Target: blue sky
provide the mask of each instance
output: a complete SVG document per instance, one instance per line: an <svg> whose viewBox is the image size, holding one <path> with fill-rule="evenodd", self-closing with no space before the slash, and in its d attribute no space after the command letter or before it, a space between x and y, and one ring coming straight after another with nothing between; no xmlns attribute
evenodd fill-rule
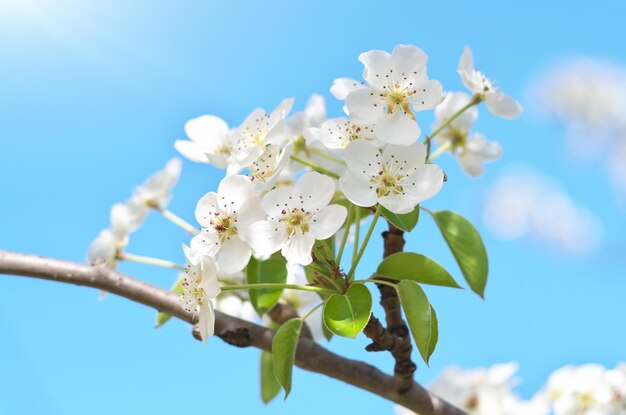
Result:
<svg viewBox="0 0 626 415"><path fill-rule="evenodd" d="M429 73L449 90L461 89L455 66L465 44L473 48L477 64L507 92L522 99L531 77L560 58L578 55L605 57L626 64L623 46L626 4L620 1L519 3L509 2L333 2L155 1L1 0L0 7L0 248L82 261L88 244L108 222L109 206L128 197L132 188L174 155L173 141L184 137L183 122L201 114L216 113L235 126L255 107L273 108L284 97L294 96L299 110L314 91L328 97L330 115L339 116L341 105L327 93L333 79L343 76L359 77L362 69L356 56L368 49L391 49L397 43L415 44L430 54ZM391 403L335 381L297 370L290 400L262 406L258 390L258 350L236 350L214 338L205 346L190 337L189 327L176 321L159 330L152 329L154 312L114 296L97 303L97 291L13 277L0 277L0 414L164 413L200 411L246 413L317 413L331 402L341 411L356 407L371 413L391 412ZM482 110L479 128L505 145L505 158L489 167L483 180L469 180L451 159L441 161L451 180L428 207L453 209L473 220L482 231L479 196L508 164L523 161L560 180L569 193L601 218L607 232L603 251L580 259L549 253L526 241L506 243L484 233L491 260L491 275L484 302L467 291L427 289L440 319L440 340L429 370L420 364L416 377L426 383L449 363L469 367L514 360L521 362L522 395L532 395L551 371L567 363L597 362L610 366L621 360L626 336L619 328L624 311L623 213L618 208L599 165L579 166L564 156L563 131L540 122L528 111L515 123L494 118ZM153 215L132 239L129 251L181 261L180 243L188 237L161 218ZM222 172L187 162L170 208L190 220L197 198L216 187ZM425 215L406 248L428 254L459 274L432 222ZM389 373L393 364L387 356L364 353L362 340L334 339L332 349L374 362ZM121 270L167 287L175 276L166 270L123 264ZM381 244L375 241L368 256L375 259ZM372 258L361 265L363 270L376 266ZM425 127L433 115L424 114Z"/></svg>

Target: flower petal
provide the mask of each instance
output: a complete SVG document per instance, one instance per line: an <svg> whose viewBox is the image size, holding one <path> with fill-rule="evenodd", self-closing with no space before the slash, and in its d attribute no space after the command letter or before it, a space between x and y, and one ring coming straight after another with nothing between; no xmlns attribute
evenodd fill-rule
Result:
<svg viewBox="0 0 626 415"><path fill-rule="evenodd" d="M215 316L212 303L207 298L207 301L201 305L198 315L198 325L200 332L200 336L203 342L207 342L209 337L211 337L214 333L215 320Z"/></svg>
<svg viewBox="0 0 626 415"><path fill-rule="evenodd" d="M404 214L409 213L414 210L418 203L416 200L416 198L411 195L407 194L406 195L390 194L390 195L381 197L378 200L381 205L390 211L397 214Z"/></svg>
<svg viewBox="0 0 626 415"><path fill-rule="evenodd" d="M331 94L336 98L340 100L345 100L349 93L358 89L364 88L365 87L363 83L350 78L337 78L333 83L330 89Z"/></svg>
<svg viewBox="0 0 626 415"><path fill-rule="evenodd" d="M238 211L241 206L249 199L257 197L256 194L255 187L247 176L239 175L232 175L224 178L220 183L217 192L217 202L226 210L230 212Z"/></svg>
<svg viewBox="0 0 626 415"><path fill-rule="evenodd" d="M219 251L221 247L221 243L218 234L210 228L208 229L205 228L197 235L192 238L190 243L191 251L193 254L192 262L197 263L197 256L202 256L204 255L214 257Z"/></svg>
<svg viewBox="0 0 626 415"><path fill-rule="evenodd" d="M249 262L251 254L251 250L247 243L243 241L237 236L232 236L222 244L222 246L216 258L220 269L220 271L227 273L236 273L242 271Z"/></svg>
<svg viewBox="0 0 626 415"><path fill-rule="evenodd" d="M290 186L284 186L282 187L278 187L266 193L261 202L263 210L271 217L280 217L282 214L282 210L290 210L292 206L291 201L294 199L290 199L294 190L294 188Z"/></svg>
<svg viewBox="0 0 626 415"><path fill-rule="evenodd" d="M309 265L312 261L311 253L315 240L314 236L309 232L304 233L297 229L296 231L288 240L281 250L282 255L286 258L289 263L295 263L305 265Z"/></svg>
<svg viewBox="0 0 626 415"><path fill-rule="evenodd" d="M372 50L360 54L358 59L364 66L363 78L371 85L378 89L382 89L382 84L381 82L387 74L389 68L388 63L391 56L388 52L381 50Z"/></svg>
<svg viewBox="0 0 626 415"><path fill-rule="evenodd" d="M486 106L491 113L506 119L515 119L519 117L522 111L520 104L508 95L501 92L496 92L492 93L486 94L485 99Z"/></svg>
<svg viewBox="0 0 626 415"><path fill-rule="evenodd" d="M218 195L214 192L207 192L198 202L196 206L195 212L195 216L197 221L201 226L206 227L210 226L210 222L212 217L214 217L215 213L222 211L222 208L218 202Z"/></svg>
<svg viewBox="0 0 626 415"><path fill-rule="evenodd" d="M222 142L224 137L228 135L229 128L226 122L217 116L211 115L204 115L187 121L184 127L185 132L191 141L210 146L219 146Z"/></svg>
<svg viewBox="0 0 626 415"><path fill-rule="evenodd" d="M209 159L202 146L195 142L186 140L176 140L174 144L175 149L185 157L191 161L195 162L208 163Z"/></svg>
<svg viewBox="0 0 626 415"><path fill-rule="evenodd" d="M406 178L403 183L403 188L405 189L405 193L409 194L416 199L416 203L420 203L438 193L442 189L444 175L442 170L436 164L425 164L415 173Z"/></svg>
<svg viewBox="0 0 626 415"><path fill-rule="evenodd" d="M465 47L459 62L458 71L471 72L475 69L473 55L471 49L466 46Z"/></svg>
<svg viewBox="0 0 626 415"><path fill-rule="evenodd" d="M326 207L321 210L312 217L309 224L311 232L316 239L319 240L327 239L336 233L345 222L347 215L347 209L341 205L334 204Z"/></svg>
<svg viewBox="0 0 626 415"><path fill-rule="evenodd" d="M261 256L266 257L277 251L283 247L287 241L288 237L287 231L285 227L282 223L271 221L258 221L251 224L245 231L245 239L254 252Z"/></svg>
<svg viewBox="0 0 626 415"><path fill-rule="evenodd" d="M411 96L410 101L415 111L419 111L431 109L442 103L445 97L441 83L436 80L424 80L424 81L414 86L415 94Z"/></svg>
<svg viewBox="0 0 626 415"><path fill-rule="evenodd" d="M346 98L346 106L350 115L354 121L363 124L373 124L385 114L385 103L381 98L379 93L372 88L363 88L350 92Z"/></svg>
<svg viewBox="0 0 626 415"><path fill-rule="evenodd" d="M408 146L414 143L418 140L421 131L417 123L409 115L400 111L396 111L392 114L385 114L377 121L374 127L374 133L381 141L392 144Z"/></svg>
<svg viewBox="0 0 626 415"><path fill-rule="evenodd" d="M375 205L377 202L377 196L376 191L372 186L368 179L360 175L356 175L351 171L349 171L339 179L339 185L347 199L356 205L364 207L369 207Z"/></svg>
<svg viewBox="0 0 626 415"><path fill-rule="evenodd" d="M310 172L305 174L296 182L293 193L293 202L295 206L309 212L318 211L327 206L334 195L335 191L335 182L329 177L316 172Z"/></svg>
<svg viewBox="0 0 626 415"><path fill-rule="evenodd" d="M359 139L358 141L352 142L346 149L344 153L344 158L350 171L358 175L363 175L369 178L370 177L380 171L382 157L378 148L367 142Z"/></svg>

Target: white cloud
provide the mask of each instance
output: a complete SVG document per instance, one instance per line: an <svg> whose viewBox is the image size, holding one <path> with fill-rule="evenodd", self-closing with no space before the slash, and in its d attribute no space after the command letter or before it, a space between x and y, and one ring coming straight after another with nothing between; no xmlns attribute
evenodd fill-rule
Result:
<svg viewBox="0 0 626 415"><path fill-rule="evenodd" d="M493 233L504 239L530 238L557 251L568 253L583 253L591 251L601 243L602 227L597 217L588 209L577 204L556 181L545 176L528 166L518 166L510 169L497 179L488 190L485 199L483 211L484 222Z"/></svg>

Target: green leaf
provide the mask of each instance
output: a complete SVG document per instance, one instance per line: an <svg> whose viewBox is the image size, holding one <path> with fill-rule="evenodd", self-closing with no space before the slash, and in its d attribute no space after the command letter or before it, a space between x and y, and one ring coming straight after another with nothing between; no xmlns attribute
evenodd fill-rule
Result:
<svg viewBox="0 0 626 415"><path fill-rule="evenodd" d="M345 295L335 294L331 295L324 306L323 314L326 327L335 334L345 337L354 338L360 333L367 323L370 317L372 306L372 296L368 289L362 284L352 284L347 291Z"/></svg>
<svg viewBox="0 0 626 415"><path fill-rule="evenodd" d="M261 391L262 401L266 404L272 400L277 395L281 388L274 374L274 368L273 357L271 353L263 351L261 355Z"/></svg>
<svg viewBox="0 0 626 415"><path fill-rule="evenodd" d="M303 323L302 319L291 319L282 325L277 331L272 342L273 364L275 378L285 391L285 400L291 391L292 381L292 377L293 367L298 340Z"/></svg>
<svg viewBox="0 0 626 415"><path fill-rule="evenodd" d="M488 259L486 250L479 233L470 222L461 216L451 211L438 211L432 213L434 219L453 254L459 266L466 281L474 292L483 298L488 275Z"/></svg>
<svg viewBox="0 0 626 415"><path fill-rule="evenodd" d="M253 257L251 258L247 268L247 281L249 284L262 283L285 283L287 278L286 260L277 252L268 259L264 261L257 260ZM257 290L250 290L250 300L257 313L261 316L276 304L282 293L282 289L261 289Z"/></svg>
<svg viewBox="0 0 626 415"><path fill-rule="evenodd" d="M409 280L403 280L397 286L399 297L413 337L421 356L428 366L430 357L434 351L438 338L438 323L434 310L430 304L424 292L418 284Z"/></svg>
<svg viewBox="0 0 626 415"><path fill-rule="evenodd" d="M393 213L381 206L382 214L389 222L399 229L408 232L415 228L418 222L419 218L420 209L418 205L413 211L406 214L399 214Z"/></svg>
<svg viewBox="0 0 626 415"><path fill-rule="evenodd" d="M164 312L159 311L156 316L155 328L159 328L166 323L171 319L172 315ZM183 285L185 278L186 274L181 274L173 285L170 290L171 291L179 295L183 294Z"/></svg>
<svg viewBox="0 0 626 415"><path fill-rule="evenodd" d="M383 260L378 267L376 274L398 280L412 280L420 283L457 288L461 288L446 269L433 260L421 254L406 252L391 254Z"/></svg>

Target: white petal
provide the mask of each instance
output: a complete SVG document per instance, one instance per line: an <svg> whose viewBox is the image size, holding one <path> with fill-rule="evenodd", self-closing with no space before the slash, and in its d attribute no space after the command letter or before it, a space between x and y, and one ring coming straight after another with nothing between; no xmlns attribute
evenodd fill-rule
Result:
<svg viewBox="0 0 626 415"><path fill-rule="evenodd" d="M200 330L200 334L202 341L206 343L208 340L208 338L214 334L215 316L212 303L207 300L204 304L200 306L198 326Z"/></svg>
<svg viewBox="0 0 626 415"><path fill-rule="evenodd" d="M203 256L201 264L202 268L202 281L199 285L204 289L205 294L209 297L213 298L220 294L221 291L218 280L218 273L216 265L212 257L207 256Z"/></svg>
<svg viewBox="0 0 626 415"><path fill-rule="evenodd" d="M326 107L325 100L323 96L317 94L313 94L309 99L306 106L305 113L308 118L308 126L317 126L321 125L326 118Z"/></svg>
<svg viewBox="0 0 626 415"><path fill-rule="evenodd" d="M226 205L229 212L236 211L241 207L243 203L252 198L257 197L254 185L251 182L247 176L239 175L234 175L232 176L227 176L220 182L217 193L218 202L222 206Z"/></svg>
<svg viewBox="0 0 626 415"><path fill-rule="evenodd" d="M377 92L372 88L362 88L349 93L346 99L346 106L351 117L353 117L356 122L366 124L373 124L385 114L385 103Z"/></svg>
<svg viewBox="0 0 626 415"><path fill-rule="evenodd" d="M359 61L364 64L364 68L363 77L368 83L376 88L382 88L381 80L388 74L388 63L391 56L388 52L380 50L370 50L359 55Z"/></svg>
<svg viewBox="0 0 626 415"><path fill-rule="evenodd" d="M305 211L312 212L326 207L334 195L335 191L335 182L329 177L316 172L310 172L303 175L296 183L293 193L293 202L296 207L303 208Z"/></svg>
<svg viewBox="0 0 626 415"><path fill-rule="evenodd" d="M253 250L261 256L268 256L282 248L287 241L288 237L287 231L285 227L282 223L266 221L259 221L251 224L245 232L245 239Z"/></svg>
<svg viewBox="0 0 626 415"><path fill-rule="evenodd" d="M406 84L406 80L410 79L409 83L417 79L425 73L428 57L423 50L412 45L397 45L394 48L388 62L389 68L393 69L393 73L389 75L394 77L394 82L401 84Z"/></svg>
<svg viewBox="0 0 626 415"><path fill-rule="evenodd" d="M452 93L448 93L442 103L436 107L435 114L438 124L444 123L462 108L470 102L471 98L469 95L463 92L456 92ZM474 106L467 110L450 123L452 127L465 132L470 130L478 117L478 109Z"/></svg>
<svg viewBox="0 0 626 415"><path fill-rule="evenodd" d="M460 71L469 72L473 71L475 67L474 65L474 61L472 52L470 48L466 46L465 46L464 50L459 62L458 69Z"/></svg>
<svg viewBox="0 0 626 415"><path fill-rule="evenodd" d="M351 171L349 171L339 179L339 183L340 187L344 194L350 201L356 205L364 207L369 207L375 205L377 202L377 197L376 190L371 185L368 179L361 175L356 175Z"/></svg>
<svg viewBox="0 0 626 415"><path fill-rule="evenodd" d="M204 229L191 239L190 246L194 256L191 260L194 264L198 262L197 256L210 256L214 257L219 251L221 247L219 236L216 231Z"/></svg>
<svg viewBox="0 0 626 415"><path fill-rule="evenodd" d="M272 126L281 119L284 119L290 111L293 106L294 102L294 98L288 98L283 100L270 115L270 125Z"/></svg>
<svg viewBox="0 0 626 415"><path fill-rule="evenodd" d="M187 121L184 128L186 133L190 140L201 144L216 145L221 144L224 136L228 135L229 129L227 123L219 117L211 115L204 115Z"/></svg>
<svg viewBox="0 0 626 415"><path fill-rule="evenodd" d="M400 169L404 176L411 175L424 165L426 154L426 148L424 144L420 142L417 142L412 145L406 146L388 145L383 148L382 156L382 160L385 165L393 171Z"/></svg>
<svg viewBox="0 0 626 415"><path fill-rule="evenodd" d="M196 206L195 212L195 216L197 221L201 226L206 227L210 226L210 222L212 217L214 217L215 213L221 212L222 208L218 202L218 195L214 192L207 192L198 202Z"/></svg>
<svg viewBox="0 0 626 415"><path fill-rule="evenodd" d="M403 187L406 193L411 195L416 199L416 203L420 203L438 193L442 189L444 175L442 170L436 164L425 164L414 174L407 177L403 182Z"/></svg>
<svg viewBox="0 0 626 415"><path fill-rule="evenodd" d="M175 149L185 157L191 161L195 162L208 163L209 159L202 146L195 142L186 140L176 140L174 144Z"/></svg>
<svg viewBox="0 0 626 415"><path fill-rule="evenodd" d="M246 201L240 208L237 214L237 229L243 229L247 228L250 224L257 221L266 219L266 213L262 207L261 200L256 197Z"/></svg>
<svg viewBox="0 0 626 415"><path fill-rule="evenodd" d="M349 93L358 89L364 88L363 83L350 78L337 78L333 83L330 89L331 94L336 98L340 100L345 100Z"/></svg>
<svg viewBox="0 0 626 415"><path fill-rule="evenodd" d="M515 119L519 117L522 111L520 104L511 97L501 92L495 92L486 94L485 101L487 107L491 113L506 119Z"/></svg>
<svg viewBox="0 0 626 415"><path fill-rule="evenodd" d="M288 210L292 207L290 202L293 191L293 187L287 186L282 187L278 187L266 193L261 202L264 211L271 217L278 217L282 216L282 210Z"/></svg>
<svg viewBox="0 0 626 415"><path fill-rule="evenodd" d="M224 242L217 256L217 260L220 270L221 271L227 273L236 273L242 271L248 263L251 255L251 250L247 243L243 241L237 236L233 236Z"/></svg>
<svg viewBox="0 0 626 415"><path fill-rule="evenodd" d="M480 156L474 153L469 152L465 152L458 155L458 161L463 170L470 176L475 177L481 176L484 172L483 160Z"/></svg>
<svg viewBox="0 0 626 415"><path fill-rule="evenodd" d="M319 240L327 239L333 235L338 231L345 221L347 216L347 210L344 206L334 204L328 206L321 210L312 217L309 224L311 232L316 239Z"/></svg>
<svg viewBox="0 0 626 415"><path fill-rule="evenodd" d="M359 139L358 141L352 142L346 149L344 153L344 158L350 171L358 175L363 175L369 178L381 170L381 163L382 157L378 148L367 142Z"/></svg>
<svg viewBox="0 0 626 415"><path fill-rule="evenodd" d="M468 139L465 151L470 152L476 154L486 161L492 161L498 159L502 156L502 147L500 143L495 141L488 141L484 135L479 133L475 133Z"/></svg>
<svg viewBox="0 0 626 415"><path fill-rule="evenodd" d="M288 240L281 250L282 255L286 258L289 263L295 263L305 265L311 264L312 260L311 251L315 241L314 237L310 232L304 233L298 230L288 239Z"/></svg>
<svg viewBox="0 0 626 415"><path fill-rule="evenodd" d="M392 144L408 146L414 143L418 140L421 131L417 123L408 115L400 111L396 111L392 114L386 114L376 122L374 129L374 133L378 139L384 142Z"/></svg>
<svg viewBox="0 0 626 415"><path fill-rule="evenodd" d="M445 97L441 83L436 80L426 80L414 86L416 93L409 99L415 111L419 111L431 109L442 103Z"/></svg>
<svg viewBox="0 0 626 415"><path fill-rule="evenodd" d="M415 197L408 195L390 195L379 198L379 203L387 209L392 212L398 214L404 214L409 213L414 210L418 203Z"/></svg>

